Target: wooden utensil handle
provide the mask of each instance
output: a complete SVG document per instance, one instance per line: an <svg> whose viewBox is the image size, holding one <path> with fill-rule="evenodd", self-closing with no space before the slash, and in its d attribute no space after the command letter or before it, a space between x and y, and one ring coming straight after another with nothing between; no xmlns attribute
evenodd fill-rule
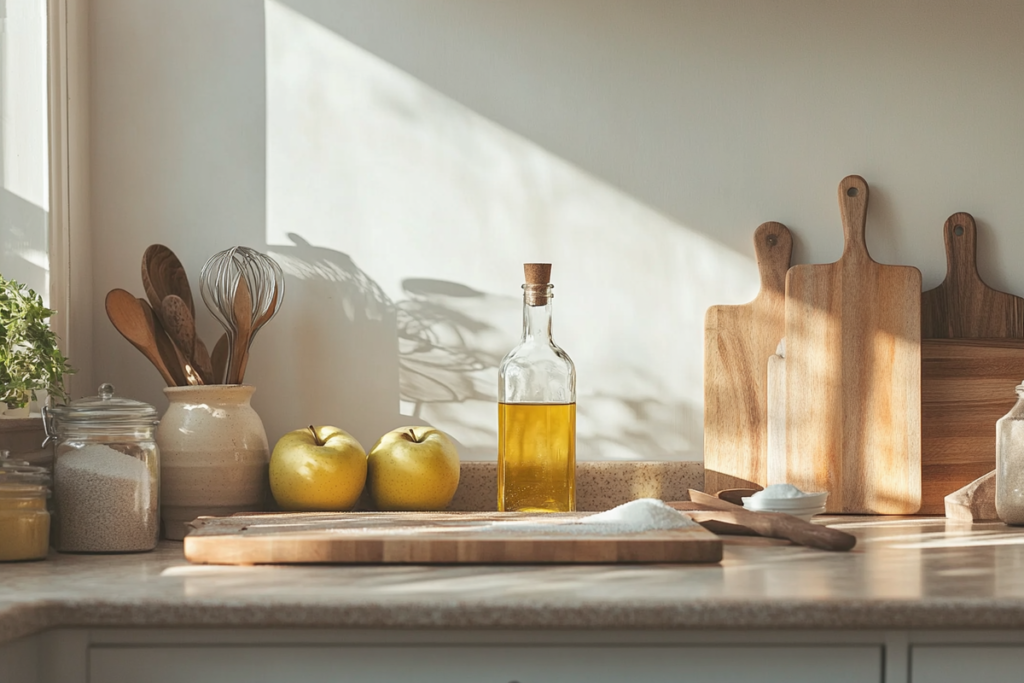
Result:
<svg viewBox="0 0 1024 683"><path fill-rule="evenodd" d="M838 190L838 197L845 238L843 258L869 258L865 238L866 216L869 192L867 183L863 178L857 175L846 176L840 183Z"/></svg>
<svg viewBox="0 0 1024 683"><path fill-rule="evenodd" d="M784 294L785 290L785 278L791 259L793 244L791 233L785 225L777 222L765 222L756 229L754 236L755 251L761 282L760 296L769 291Z"/></svg>
<svg viewBox="0 0 1024 683"><path fill-rule="evenodd" d="M693 511L695 521L714 519L720 522L744 526L763 536L786 539L803 546L833 551L847 551L856 545L856 537L841 531L820 525L816 525L793 516L780 513L754 512L702 492L690 490L691 502L712 509L705 511ZM684 504L678 508L690 513ZM678 503L668 503L675 507Z"/></svg>

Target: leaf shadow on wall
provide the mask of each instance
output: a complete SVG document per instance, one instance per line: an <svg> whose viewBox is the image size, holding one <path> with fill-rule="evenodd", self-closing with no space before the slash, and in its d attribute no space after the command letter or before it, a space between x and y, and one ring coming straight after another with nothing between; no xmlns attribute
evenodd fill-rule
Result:
<svg viewBox="0 0 1024 683"><path fill-rule="evenodd" d="M287 299L273 328L273 346L292 350L292 363L256 366L254 383L275 387L274 396L294 396L302 404L289 406L288 415L299 413L316 424L333 424L348 430L368 449L385 432L410 423L431 424L422 407L427 404L459 404L469 401L494 402L497 366L506 349L492 339L499 336L490 321L448 301L472 300L474 308L490 310L519 305L512 298L491 296L458 283L439 280L406 279L402 286L408 297L395 302L347 253L313 245L295 233L287 234L294 246L268 246L269 253L279 261L287 277ZM263 410L268 433L273 440L296 425L275 423L282 411ZM456 440L474 425L452 425L449 419L445 427ZM411 410L403 413L402 403L411 404ZM484 337L492 338L488 344L477 343Z"/></svg>
<svg viewBox="0 0 1024 683"><path fill-rule="evenodd" d="M522 303L519 298L489 294L459 283L439 279L407 278L402 281L403 298L396 301L346 253L313 245L295 233L287 234L293 246L268 246L268 251L281 263L288 281L287 297L279 318L267 328L269 345L290 351L291 363L267 364L258 350L252 365L253 383L269 388L256 403L272 441L299 425L295 420L343 427L369 449L384 432L410 423L436 425L458 440L464 459L493 459L496 455L496 393L498 364L518 338L509 336L509 322L518 327ZM645 376L646 399L600 392L588 396L579 407L578 453L581 459L671 459L671 445L659 441L658 434L679 429L680 421L700 421L701 415L685 402L657 400L659 379ZM624 360L620 371L634 382L643 371ZM261 407L281 396L294 397L285 410Z"/></svg>

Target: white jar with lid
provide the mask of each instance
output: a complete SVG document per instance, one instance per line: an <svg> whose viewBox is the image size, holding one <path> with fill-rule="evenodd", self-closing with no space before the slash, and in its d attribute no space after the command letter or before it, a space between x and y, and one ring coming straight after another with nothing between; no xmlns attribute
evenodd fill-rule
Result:
<svg viewBox="0 0 1024 683"><path fill-rule="evenodd" d="M114 386L102 384L97 395L43 411L48 439L56 439L53 480L54 520L54 548L61 552L132 552L149 551L156 547L160 529L159 512L160 473L159 452L155 439L155 428L158 422L155 408L149 404L114 396Z"/></svg>

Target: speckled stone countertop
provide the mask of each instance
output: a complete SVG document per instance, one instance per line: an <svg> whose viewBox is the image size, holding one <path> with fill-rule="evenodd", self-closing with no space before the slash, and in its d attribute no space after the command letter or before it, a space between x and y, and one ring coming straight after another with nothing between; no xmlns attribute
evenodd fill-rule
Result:
<svg viewBox="0 0 1024 683"><path fill-rule="evenodd" d="M1024 531L997 524L951 525L940 519L844 518L835 525L858 534L859 546L851 553L827 553L763 539L728 538L722 565L682 566L475 566L237 567L191 565L183 559L181 543L165 542L154 552L134 555L52 555L48 561L0 565L0 642L57 627L211 627L601 629L1024 629Z"/></svg>

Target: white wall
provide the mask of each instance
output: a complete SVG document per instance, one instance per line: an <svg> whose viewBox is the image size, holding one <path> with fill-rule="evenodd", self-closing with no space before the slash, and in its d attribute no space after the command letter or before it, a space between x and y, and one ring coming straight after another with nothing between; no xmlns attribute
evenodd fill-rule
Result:
<svg viewBox="0 0 1024 683"><path fill-rule="evenodd" d="M464 457L494 458L494 366L518 336L520 263L545 258L555 263L556 338L578 362L580 458L700 459L703 310L710 304L748 301L757 289L750 235L763 220L783 221L795 232L797 262L831 262L842 250L834 188L845 174L860 173L872 186L867 243L877 261L918 265L929 288L945 273L941 225L952 211L971 211L979 221L981 274L994 287L1024 295L1018 191L1024 165L1024 47L1019 39L1024 7L1020 2L708 2L673 0L636 2L417 0L238 0L223 3L93 0L91 16L91 135L95 286L95 380L113 381L121 392L162 405L157 375L103 319L102 295L114 286L141 293L138 261L147 244L163 241L180 255L197 289L199 269L211 253L237 243L268 250L283 262L290 277L283 311L255 341L248 377L271 439L310 422L337 423L369 446L380 432L406 422L429 420L462 441ZM220 332L207 315L200 330L210 344Z"/></svg>

